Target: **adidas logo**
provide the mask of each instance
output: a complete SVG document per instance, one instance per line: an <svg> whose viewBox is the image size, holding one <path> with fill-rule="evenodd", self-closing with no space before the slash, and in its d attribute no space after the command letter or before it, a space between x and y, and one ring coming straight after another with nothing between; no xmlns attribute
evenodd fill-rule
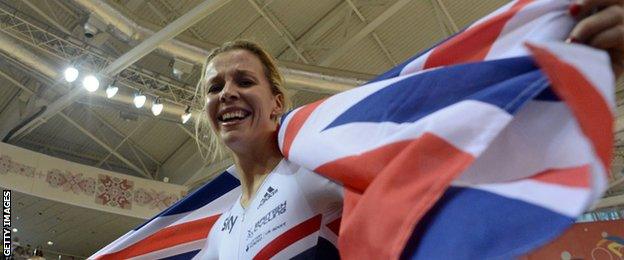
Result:
<svg viewBox="0 0 624 260"><path fill-rule="evenodd" d="M269 186L263 197L260 202L257 208L258 209L267 201L275 194L277 193L278 189L272 188L274 187Z"/></svg>

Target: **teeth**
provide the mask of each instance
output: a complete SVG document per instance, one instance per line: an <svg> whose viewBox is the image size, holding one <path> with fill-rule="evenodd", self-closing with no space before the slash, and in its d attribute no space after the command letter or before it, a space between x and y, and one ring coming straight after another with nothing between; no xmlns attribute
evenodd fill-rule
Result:
<svg viewBox="0 0 624 260"><path fill-rule="evenodd" d="M222 120L228 120L232 118L238 118L240 119L244 117L246 113L240 110L239 110L237 111L236 111L225 113L221 116L222 118Z"/></svg>

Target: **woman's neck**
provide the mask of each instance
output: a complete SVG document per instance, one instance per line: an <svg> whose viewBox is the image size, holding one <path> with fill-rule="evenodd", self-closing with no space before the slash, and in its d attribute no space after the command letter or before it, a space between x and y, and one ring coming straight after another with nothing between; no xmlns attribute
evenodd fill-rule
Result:
<svg viewBox="0 0 624 260"><path fill-rule="evenodd" d="M234 159L240 179L242 190L241 203L243 207L247 207L254 195L270 172L276 167L283 158L276 141L276 139L272 139L249 148L244 151L234 152Z"/></svg>

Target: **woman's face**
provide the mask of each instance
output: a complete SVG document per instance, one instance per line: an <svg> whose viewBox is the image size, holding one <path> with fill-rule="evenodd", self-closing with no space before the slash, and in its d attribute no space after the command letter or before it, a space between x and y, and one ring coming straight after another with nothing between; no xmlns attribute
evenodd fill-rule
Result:
<svg viewBox="0 0 624 260"><path fill-rule="evenodd" d="M208 117L215 131L230 149L236 150L248 148L255 142L264 141L268 138L272 138L277 126L276 117L283 113L282 97L272 93L270 84L264 73L264 68L259 58L247 50L232 50L217 55L208 65L206 70L207 88L207 111Z"/></svg>

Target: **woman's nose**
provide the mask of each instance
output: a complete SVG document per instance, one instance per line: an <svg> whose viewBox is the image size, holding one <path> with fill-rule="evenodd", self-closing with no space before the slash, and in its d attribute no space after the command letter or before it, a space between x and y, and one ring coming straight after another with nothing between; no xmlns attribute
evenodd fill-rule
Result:
<svg viewBox="0 0 624 260"><path fill-rule="evenodd" d="M221 102L226 102L235 100L239 98L239 95L237 89L235 85L231 83L226 83L224 87L221 92L220 99Z"/></svg>

